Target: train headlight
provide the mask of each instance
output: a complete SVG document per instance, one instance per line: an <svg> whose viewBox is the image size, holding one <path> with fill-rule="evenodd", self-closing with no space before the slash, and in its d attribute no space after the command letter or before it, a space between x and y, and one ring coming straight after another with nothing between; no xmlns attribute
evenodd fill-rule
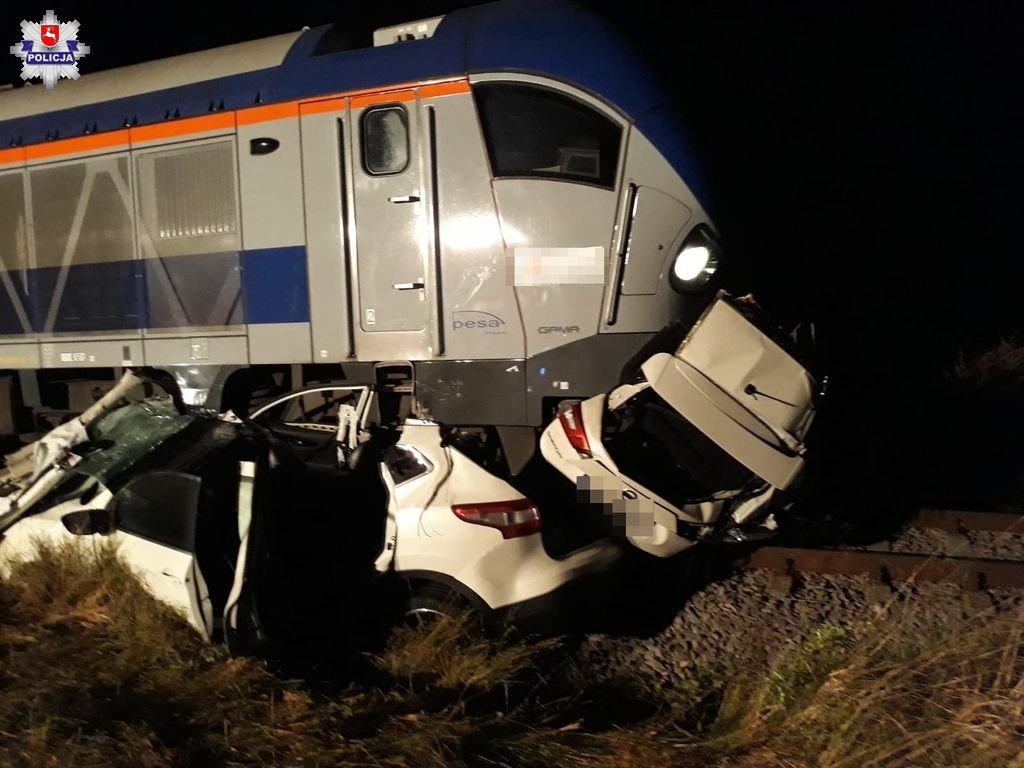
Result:
<svg viewBox="0 0 1024 768"><path fill-rule="evenodd" d="M707 226L702 224L695 227L687 237L673 261L670 273L670 283L676 291L687 293L705 290L712 281L719 267L720 255L720 247Z"/></svg>

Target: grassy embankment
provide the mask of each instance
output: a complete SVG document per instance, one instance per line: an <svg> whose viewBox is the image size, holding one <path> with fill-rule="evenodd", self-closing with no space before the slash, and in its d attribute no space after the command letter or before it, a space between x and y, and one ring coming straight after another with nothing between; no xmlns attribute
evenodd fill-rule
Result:
<svg viewBox="0 0 1024 768"><path fill-rule="evenodd" d="M439 623L428 630L398 632L385 652L371 661L377 676L322 694L275 675L258 661L229 658L223 650L206 645L176 616L150 599L113 552L42 551L38 560L19 565L0 588L0 765L159 768L167 766L605 766L609 767L710 766L1024 766L1024 646L1020 616L971 621L946 636L922 637L897 601L863 627L868 642L855 644L840 630L824 625L811 641L778 659L767 677L745 680L706 670L688 690L634 690L626 679L619 689L596 685L572 668L554 644L472 640L459 622Z"/></svg>

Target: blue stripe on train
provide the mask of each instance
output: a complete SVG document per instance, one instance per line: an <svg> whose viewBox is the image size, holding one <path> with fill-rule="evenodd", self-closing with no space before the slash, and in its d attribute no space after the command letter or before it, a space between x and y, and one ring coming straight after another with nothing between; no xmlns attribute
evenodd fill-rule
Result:
<svg viewBox="0 0 1024 768"><path fill-rule="evenodd" d="M609 101L639 123L647 113L671 103L667 94L657 86L643 61L606 21L574 3L551 0L522 0L518 2L478 5L451 12L430 39L313 56L314 48L331 26L311 28L297 38L281 65L67 109L0 121L0 146L42 143L55 134L65 138L82 135L84 126L94 126L93 131L119 130L128 122L144 125L162 123L170 112L186 117L208 114L212 109L239 109L258 104L273 103L483 71L507 71L546 74L577 84ZM645 134L669 160L692 188L700 188L698 160L682 137L683 125L678 119L655 116L643 128Z"/></svg>
<svg viewBox="0 0 1024 768"><path fill-rule="evenodd" d="M180 256L166 258L72 265L69 269L51 331L61 333L77 333L220 325L307 322L310 318L305 246L293 246L237 252ZM34 332L44 332L59 278L60 267L29 269L24 279L21 272L9 272L16 300L21 304ZM17 336L24 333L8 289L0 285L0 334ZM22 287L27 282L28 296Z"/></svg>
<svg viewBox="0 0 1024 768"><path fill-rule="evenodd" d="M242 282L247 322L256 324L309 322L310 316L306 254L305 246L290 246L242 251Z"/></svg>
<svg viewBox="0 0 1024 768"><path fill-rule="evenodd" d="M167 329L178 327L209 327L237 325L244 322L240 268L241 257L236 251L207 254L194 254L141 260L145 276L146 328Z"/></svg>
<svg viewBox="0 0 1024 768"><path fill-rule="evenodd" d="M143 303L139 292L138 261L114 261L113 262L73 265L68 268L59 306L54 318L52 332L63 333L133 330L140 328L143 315ZM57 288L61 270L58 266L28 270L30 315L34 330L41 332L45 331L51 303Z"/></svg>
<svg viewBox="0 0 1024 768"><path fill-rule="evenodd" d="M17 311L6 286L0 283L0 335L20 335L26 332L18 316ZM21 271L9 273L11 286L15 294L15 298L23 309L27 304L27 298L24 291Z"/></svg>

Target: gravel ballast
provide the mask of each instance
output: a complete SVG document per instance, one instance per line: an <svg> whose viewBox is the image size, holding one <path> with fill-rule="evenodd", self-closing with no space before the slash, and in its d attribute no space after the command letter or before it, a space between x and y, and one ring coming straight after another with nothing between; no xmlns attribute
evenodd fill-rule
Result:
<svg viewBox="0 0 1024 768"><path fill-rule="evenodd" d="M883 611L881 606L893 600L908 604L903 620L912 622L916 630L935 631L978 616L978 611L993 611L997 602L1002 610L1024 604L1024 593L965 593L954 584L903 584L895 592L861 577L805 573L791 591L789 581L765 570L745 570L711 584L691 597L667 627L649 638L588 635L578 652L579 663L586 673L601 679L638 678L638 682L675 688L703 670L714 670L727 675L762 674L775 656L806 641L823 625L839 626L855 635L865 628L865 622Z"/></svg>
<svg viewBox="0 0 1024 768"><path fill-rule="evenodd" d="M874 551L928 554L980 558L1020 560L1024 562L1024 533L995 531L968 531L964 534L924 528L908 528L892 540L872 544L862 548Z"/></svg>

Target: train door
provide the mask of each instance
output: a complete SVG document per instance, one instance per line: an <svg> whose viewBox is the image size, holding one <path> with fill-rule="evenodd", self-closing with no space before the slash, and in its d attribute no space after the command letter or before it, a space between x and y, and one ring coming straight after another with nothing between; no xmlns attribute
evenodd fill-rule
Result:
<svg viewBox="0 0 1024 768"><path fill-rule="evenodd" d="M301 110L306 201L307 237L310 258L314 351L317 358L332 360L355 357L361 360L399 359L426 360L441 352L441 302L434 259L438 233L433 162L433 116L430 107L421 106L416 88L303 104Z"/></svg>
<svg viewBox="0 0 1024 768"><path fill-rule="evenodd" d="M350 279L352 255L350 203L348 191L351 186L351 161L349 155L348 98L336 98L300 104L300 115L305 222L309 279L310 315L314 362L334 362L357 358L353 322L353 289Z"/></svg>
<svg viewBox="0 0 1024 768"><path fill-rule="evenodd" d="M417 113L413 91L388 96L396 100L382 103L371 101L362 107L358 98L353 100L353 112L357 119L359 162L356 167L354 188L357 228L361 331L368 333L422 331L426 324L426 239L422 228L424 191L418 152Z"/></svg>

